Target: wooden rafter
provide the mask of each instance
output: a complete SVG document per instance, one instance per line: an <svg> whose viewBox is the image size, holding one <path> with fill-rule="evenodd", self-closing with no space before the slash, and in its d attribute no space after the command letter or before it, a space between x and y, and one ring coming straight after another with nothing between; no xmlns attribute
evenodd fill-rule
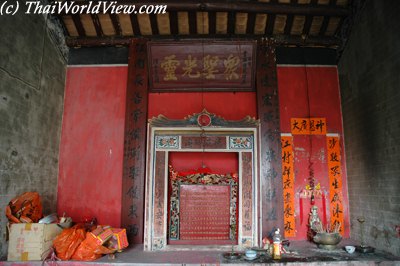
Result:
<svg viewBox="0 0 400 266"><path fill-rule="evenodd" d="M179 34L178 19L178 15L176 11L171 11L170 13L169 11L169 16L170 24L171 34L173 35L177 35Z"/></svg>
<svg viewBox="0 0 400 266"><path fill-rule="evenodd" d="M216 34L216 13L214 12L210 12L208 13L209 23L209 34Z"/></svg>
<svg viewBox="0 0 400 266"><path fill-rule="evenodd" d="M189 24L189 30L190 34L196 34L197 32L197 23L196 12L192 12L194 11L190 12L189 12L188 16Z"/></svg>
<svg viewBox="0 0 400 266"><path fill-rule="evenodd" d="M73 16L72 14L72 19L79 35L80 36L85 36L86 34L84 28L80 19L80 18L79 14L74 14Z"/></svg>
<svg viewBox="0 0 400 266"><path fill-rule="evenodd" d="M105 16L90 14L95 29L98 42L87 36L87 26L78 14L59 16L64 26L70 34L68 42L72 45L85 45L89 43L95 46L100 45L104 42L111 44L120 42L124 43L127 38L139 38L144 35L154 39L184 39L217 38L228 39L237 37L255 39L260 37L277 38L282 34L284 39L296 45L307 46L313 43L317 46L334 46L339 44L335 37L349 12L348 6L337 5L338 0L330 0L325 4L319 4L320 0L310 0L308 4L298 0L290 0L286 1L272 0L268 2L261 2L257 0L178 0L154 0L151 5L167 5L167 15L147 14L144 22L138 14L129 14L130 21L117 15L110 12L106 17L110 17L114 31L103 33L105 25L110 25L109 21L103 21ZM126 5L134 5L137 11L141 5L149 5L148 1L135 2L134 0L123 0L115 2L115 6ZM85 1L76 1L76 5L84 5ZM204 23L200 31L198 23ZM131 27L132 31L122 31ZM200 15L206 20L201 22ZM169 23L168 28L165 27L164 23ZM126 26L122 23L131 23Z"/></svg>
<svg viewBox="0 0 400 266"><path fill-rule="evenodd" d="M157 21L157 17L156 16L158 15L151 14L150 16L149 14L150 22L153 36L154 35L158 35L159 33L158 25Z"/></svg>
<svg viewBox="0 0 400 266"><path fill-rule="evenodd" d="M246 34L253 34L254 32L255 25L256 19L256 14L254 13L249 13L248 16L248 20L246 28Z"/></svg>
<svg viewBox="0 0 400 266"><path fill-rule="evenodd" d="M150 4L157 5L167 5L167 11L182 11L205 12L209 11L218 12L231 12L256 13L279 14L306 15L317 16L315 15L324 16L332 16L343 17L349 15L349 9L339 6L312 4L287 4L275 2L261 2L245 1L227 2L226 0L202 1L184 0L186 1L172 0L157 1L155 0ZM148 6L150 2L139 2L132 0L126 0L124 1L118 1L115 6L126 5L135 5L137 10L142 6ZM82 2L76 2L75 5L88 5L84 1ZM66 15L64 12L59 15Z"/></svg>
<svg viewBox="0 0 400 266"><path fill-rule="evenodd" d="M122 35L122 31L120 25L119 19L118 19L117 15L113 14L110 14L110 16L112 23L113 26L116 34L117 36L121 36Z"/></svg>
<svg viewBox="0 0 400 266"><path fill-rule="evenodd" d="M137 36L141 36L141 32L140 27L138 20L137 15L135 15L131 14L130 16L131 24L133 32L134 35Z"/></svg>

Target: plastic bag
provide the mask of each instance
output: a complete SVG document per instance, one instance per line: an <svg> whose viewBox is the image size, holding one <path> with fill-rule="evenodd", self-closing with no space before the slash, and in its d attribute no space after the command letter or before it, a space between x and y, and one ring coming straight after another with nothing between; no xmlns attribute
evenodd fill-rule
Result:
<svg viewBox="0 0 400 266"><path fill-rule="evenodd" d="M115 252L115 250L112 250L105 247L98 243L97 239L92 233L88 232L85 239L80 245L72 257L73 260L90 261L95 260L99 258L104 254L110 254Z"/></svg>
<svg viewBox="0 0 400 266"><path fill-rule="evenodd" d="M71 228L65 229L54 239L53 244L57 257L62 260L69 260L72 256L78 247L82 242L85 238L86 231L82 225L77 225Z"/></svg>
<svg viewBox="0 0 400 266"><path fill-rule="evenodd" d="M36 192L26 192L19 196L18 196L11 200L6 208L6 215L10 223L19 223L23 222L34 223L38 222L38 220L42 218L43 214L42 213L42 206L39 194Z"/></svg>

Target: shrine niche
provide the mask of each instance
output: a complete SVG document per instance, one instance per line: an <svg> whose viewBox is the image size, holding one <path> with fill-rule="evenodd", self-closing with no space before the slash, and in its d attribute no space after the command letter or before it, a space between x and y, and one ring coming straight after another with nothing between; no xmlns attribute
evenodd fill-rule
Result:
<svg viewBox="0 0 400 266"><path fill-rule="evenodd" d="M182 240L188 240L193 244L237 244L237 220L238 186L238 176L236 173L231 175L211 174L206 172L186 175L180 175L169 165L170 193L168 235L169 244L183 244Z"/></svg>
<svg viewBox="0 0 400 266"><path fill-rule="evenodd" d="M259 224L258 217L258 175L257 149L258 137L258 121L249 117L236 121L229 121L203 110L201 113L191 115L182 120L172 120L162 116L149 120L147 155L147 165L145 203L145 229L144 246L145 250L179 250L184 245L192 245L191 249L202 248L211 245L236 245L240 248L255 246L260 238L258 231ZM233 153L237 155L238 169L237 173L213 173L205 170L187 174L178 173L169 163L169 158L173 153Z"/></svg>

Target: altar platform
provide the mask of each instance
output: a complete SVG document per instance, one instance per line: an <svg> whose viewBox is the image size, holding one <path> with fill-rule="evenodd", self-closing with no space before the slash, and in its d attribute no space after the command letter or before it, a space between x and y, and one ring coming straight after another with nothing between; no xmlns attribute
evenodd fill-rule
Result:
<svg viewBox="0 0 400 266"><path fill-rule="evenodd" d="M0 262L0 265L21 265L28 266L51 265L57 265L86 266L90 265L99 266L110 266L115 265L119 266L138 265L209 265L400 265L400 257L396 257L386 253L381 250L377 250L373 253L367 254L363 254L356 252L350 255L342 248L346 245L356 244L350 240L342 240L337 249L332 251L328 251L317 248L315 244L305 241L301 241L291 242L288 249L289 253L283 254L282 259L277 261L272 259L269 255L262 255L253 261L249 261L244 258L233 260L228 260L224 258L223 254L228 252L227 247L223 248L215 248L215 250L195 250L186 246L186 250L154 252L143 251L143 246L135 246L113 256L105 256L95 261L90 262L74 261L59 261L53 262L49 261L44 263L40 261L20 262Z"/></svg>

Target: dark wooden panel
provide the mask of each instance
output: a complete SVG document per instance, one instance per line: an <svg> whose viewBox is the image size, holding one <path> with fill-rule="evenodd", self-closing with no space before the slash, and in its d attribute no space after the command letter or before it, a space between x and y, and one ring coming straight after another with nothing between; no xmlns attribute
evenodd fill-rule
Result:
<svg viewBox="0 0 400 266"><path fill-rule="evenodd" d="M277 84L275 49L276 44L269 40L260 43L258 47L257 60L257 98L258 116L261 121L260 130L260 177L261 193L260 197L262 206L262 229L262 235L265 236L269 234L273 228L278 227L283 229L283 200L281 196L283 192L281 173L281 152L280 129L279 100Z"/></svg>
<svg viewBox="0 0 400 266"><path fill-rule="evenodd" d="M126 228L131 244L143 243L144 201L144 188L145 172L146 150L146 136L147 114L148 98L147 45L147 40L141 39L139 40L132 40L129 50L128 77L126 103L125 133L123 171L122 184L122 212L121 223L122 227Z"/></svg>
<svg viewBox="0 0 400 266"><path fill-rule="evenodd" d="M335 37L327 36L308 36L305 40L300 36L280 35L276 43L280 45L292 45L301 47L312 46L319 46L336 47L341 44L341 40ZM66 37L66 42L69 47L81 47L104 46L116 45L121 46L128 46L133 37ZM218 40L221 41L229 39L231 42L233 37L223 34L216 34L214 35L208 34L206 35L180 35L178 39L185 40L192 40L197 38L212 41ZM176 41L176 36L168 35L164 36L160 35L151 38L155 40L161 40ZM254 39L255 35L243 34L235 35L235 40L245 40Z"/></svg>
<svg viewBox="0 0 400 266"><path fill-rule="evenodd" d="M155 156L154 184L154 203L152 213L153 211L153 238L161 238L165 237L164 224L165 220L164 219L167 214L164 211L166 202L165 201L164 193L166 184L165 183L166 177L165 179L166 160L165 151L156 151Z"/></svg>
<svg viewBox="0 0 400 266"><path fill-rule="evenodd" d="M150 86L152 91L181 90L212 90L216 89L237 90L253 90L254 78L255 46L255 42L233 42L229 41L221 42L188 42L179 41L181 42L151 42L149 45Z"/></svg>

